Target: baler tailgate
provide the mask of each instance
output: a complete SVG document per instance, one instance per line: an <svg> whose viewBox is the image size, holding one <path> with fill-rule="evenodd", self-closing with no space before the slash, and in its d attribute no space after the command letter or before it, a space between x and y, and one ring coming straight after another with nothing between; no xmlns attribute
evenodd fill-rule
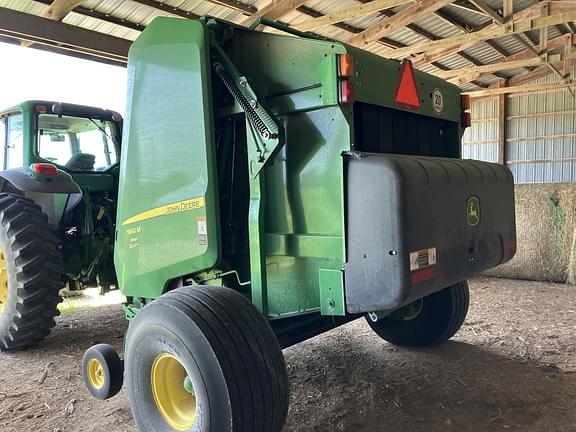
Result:
<svg viewBox="0 0 576 432"><path fill-rule="evenodd" d="M397 308L511 259L515 251L515 238L513 184L512 176L508 169L499 165L475 161L440 158L361 153L347 159L347 261L345 274L347 311L354 313Z"/></svg>

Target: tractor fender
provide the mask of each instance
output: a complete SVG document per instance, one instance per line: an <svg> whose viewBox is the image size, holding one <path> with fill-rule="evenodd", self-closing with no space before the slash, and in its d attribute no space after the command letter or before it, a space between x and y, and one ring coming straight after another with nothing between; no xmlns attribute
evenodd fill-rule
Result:
<svg viewBox="0 0 576 432"><path fill-rule="evenodd" d="M0 179L1 185L0 190L5 191L5 190L16 189L23 192L38 193L48 193L52 194L56 193L77 194L83 193L80 188L68 173L62 170L58 169L56 175L50 175L38 174L28 167L23 167L4 171L0 171Z"/></svg>

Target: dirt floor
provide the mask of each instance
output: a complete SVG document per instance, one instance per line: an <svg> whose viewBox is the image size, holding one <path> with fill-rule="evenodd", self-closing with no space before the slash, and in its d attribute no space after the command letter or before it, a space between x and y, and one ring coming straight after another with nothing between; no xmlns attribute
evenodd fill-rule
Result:
<svg viewBox="0 0 576 432"><path fill-rule="evenodd" d="M472 303L467 322L453 340L435 349L409 350L396 348L379 339L361 319L285 351L291 385L291 405L285 432L318 431L390 432L491 431L514 430L523 432L576 431L576 288L563 285L495 279L476 279L471 283ZM24 352L0 354L0 432L135 431L125 392L106 402L93 400L83 388L80 367L83 351L93 343L108 342L121 349L125 321L118 305L107 305L63 315L52 335L38 348Z"/></svg>

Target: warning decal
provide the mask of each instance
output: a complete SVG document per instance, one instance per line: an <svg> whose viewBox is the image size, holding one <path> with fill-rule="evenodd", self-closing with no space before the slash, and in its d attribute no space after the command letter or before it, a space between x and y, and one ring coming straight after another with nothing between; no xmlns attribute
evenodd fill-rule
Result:
<svg viewBox="0 0 576 432"><path fill-rule="evenodd" d="M437 261L436 252L436 248L429 248L410 253L410 271L415 271L419 270L436 265Z"/></svg>
<svg viewBox="0 0 576 432"><path fill-rule="evenodd" d="M207 222L205 217L198 217L197 220L197 225L198 241L199 245L204 246L206 246L208 242L207 237Z"/></svg>

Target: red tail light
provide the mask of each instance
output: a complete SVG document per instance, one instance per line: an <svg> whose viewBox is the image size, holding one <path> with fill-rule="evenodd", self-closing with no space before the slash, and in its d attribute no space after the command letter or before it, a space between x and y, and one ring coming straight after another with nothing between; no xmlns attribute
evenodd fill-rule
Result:
<svg viewBox="0 0 576 432"><path fill-rule="evenodd" d="M461 110L463 111L467 111L471 109L471 99L469 95L465 94L464 94L462 95L461 96Z"/></svg>
<svg viewBox="0 0 576 432"><path fill-rule="evenodd" d="M462 112L462 124L464 128L467 128L472 126L471 113L469 112Z"/></svg>
<svg viewBox="0 0 576 432"><path fill-rule="evenodd" d="M350 104L354 102L354 90L352 82L349 80L341 80L339 86L340 102L344 104Z"/></svg>
<svg viewBox="0 0 576 432"><path fill-rule="evenodd" d="M412 284L416 284L429 280L433 279L436 275L436 269L433 265L433 267L429 267L412 273Z"/></svg>
<svg viewBox="0 0 576 432"><path fill-rule="evenodd" d="M58 175L58 170L56 166L52 164L46 163L35 163L30 165L31 168L33 172L40 175L53 176Z"/></svg>

